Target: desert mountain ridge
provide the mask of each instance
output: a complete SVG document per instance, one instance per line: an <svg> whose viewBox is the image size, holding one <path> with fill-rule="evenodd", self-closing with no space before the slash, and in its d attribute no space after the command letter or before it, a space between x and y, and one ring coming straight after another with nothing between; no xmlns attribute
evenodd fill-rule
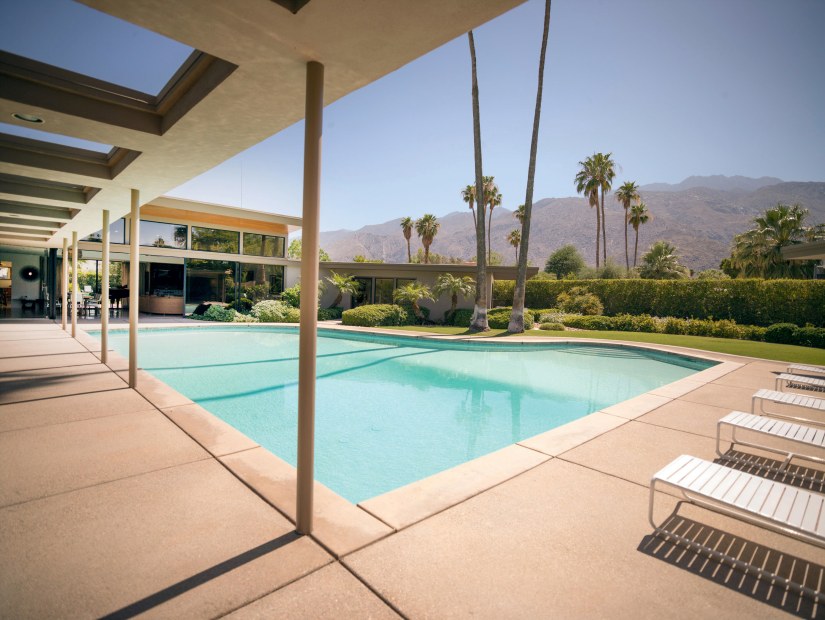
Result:
<svg viewBox="0 0 825 620"><path fill-rule="evenodd" d="M810 211L806 221L808 225L825 222L825 182L786 182L770 177L760 178L710 176L706 177L690 177L678 185L652 184L641 187L640 193L652 217L639 231L638 260L656 240L665 240L675 245L683 263L695 271L718 267L721 260L729 255L733 236L750 228L753 218L779 203L799 204ZM595 264L595 212L582 197L537 199L533 206L529 259L532 264L542 267L551 253L566 243L575 245L589 264ZM348 261L358 254L391 263L406 263L406 243L400 227L401 217L383 223L365 226L357 230L336 230L321 233L321 245L335 261ZM430 249L441 255L459 257L469 260L475 256L475 241L472 215L468 208L438 217L441 227ZM610 193L605 204L607 227L607 254L619 264L624 264L623 209ZM492 222L492 249L502 255L505 264L515 263L515 250L507 241L507 234L519 226L512 211L501 207L494 210ZM634 230L628 227L628 241L631 266L633 262ZM422 245L415 235L412 240L413 254Z"/></svg>

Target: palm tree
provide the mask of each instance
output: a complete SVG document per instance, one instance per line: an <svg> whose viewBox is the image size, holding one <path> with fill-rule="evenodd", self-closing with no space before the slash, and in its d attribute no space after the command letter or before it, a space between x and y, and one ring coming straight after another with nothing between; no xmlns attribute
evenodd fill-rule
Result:
<svg viewBox="0 0 825 620"><path fill-rule="evenodd" d="M478 224L476 220L476 216L474 207L475 201L475 187L472 185L467 185L462 191L462 199L467 203L472 212L474 225L477 229Z"/></svg>
<svg viewBox="0 0 825 620"><path fill-rule="evenodd" d="M786 261L782 256L782 248L808 240L817 240L820 234L817 227L806 228L803 223L808 212L799 205L788 206L780 203L776 207L766 210L764 214L753 219L754 229L734 237L734 247L731 258L735 267L745 276L769 278L802 277L810 274L810 263Z"/></svg>
<svg viewBox="0 0 825 620"><path fill-rule="evenodd" d="M429 261L429 248L438 232L440 225L435 215L430 214L426 214L415 222L415 228L424 248L424 262L426 265Z"/></svg>
<svg viewBox="0 0 825 620"><path fill-rule="evenodd" d="M638 192L638 187L635 182L628 181L620 186L616 193L616 198L624 208L625 214L624 220L625 220L624 230L625 242L626 267L629 271L628 239L627 230L629 223L629 210L632 203L640 201L640 196Z"/></svg>
<svg viewBox="0 0 825 620"><path fill-rule="evenodd" d="M604 204L606 193L610 191L615 173L615 163L612 159L612 154L595 153L591 156L579 163L580 169L575 178L577 193L584 193L588 198L591 206L597 206L597 229L601 230L602 257L606 261L606 233ZM599 243L597 231L597 267L599 266L598 251ZM600 194L600 201L597 201Z"/></svg>
<svg viewBox="0 0 825 620"><path fill-rule="evenodd" d="M325 279L339 290L334 302L328 307L332 308L339 307L345 293L352 295L358 292L360 285L352 275L339 274L333 271L332 271L330 276Z"/></svg>
<svg viewBox="0 0 825 620"><path fill-rule="evenodd" d="M408 304L412 307L415 317L421 321L425 318L422 313L418 302L423 299L433 300L433 295L429 287L418 282L414 281L396 289L393 293L393 299L396 304Z"/></svg>
<svg viewBox="0 0 825 620"><path fill-rule="evenodd" d="M474 303L474 310L470 330L475 331L489 331L487 315L488 303L486 281L486 247L484 231L485 213L485 205L484 200L477 200L478 208L475 221L477 250L476 255L476 293ZM484 193L479 101L476 59L473 32L469 31L468 36L471 59L472 81L471 79L474 145L475 197L483 197Z"/></svg>
<svg viewBox="0 0 825 620"><path fill-rule="evenodd" d="M519 253L518 252L521 239L521 230L517 229L513 229L507 236L507 241L514 247L515 251L515 259L517 265Z"/></svg>
<svg viewBox="0 0 825 620"><path fill-rule="evenodd" d="M445 315L445 320L454 314L458 303L458 295L465 297L472 295L475 291L475 284L470 276L457 277L452 274L447 273L439 276L432 293L438 298L445 293L451 294L451 306L449 310Z"/></svg>
<svg viewBox="0 0 825 620"><path fill-rule="evenodd" d="M538 71L536 102L535 108L528 169L522 228L518 253L517 275L514 293L511 316L508 326L508 333L519 333L524 332L524 306L525 300L527 264L534 184L541 108L543 88L543 79L550 20L551 0L546 0L544 23Z"/></svg>
<svg viewBox="0 0 825 620"><path fill-rule="evenodd" d="M486 205L489 209L488 230L487 237L488 241L487 248L488 253L487 257L489 262L492 249L491 238L491 229L493 213L494 208L501 205L502 199L502 195L494 181L494 177L486 177L485 179L484 194Z"/></svg>
<svg viewBox="0 0 825 620"><path fill-rule="evenodd" d="M633 227L635 232L634 255L634 268L637 264L638 236L639 226L646 223L651 219L645 203L641 202L630 207L630 214L628 218L628 225Z"/></svg>
<svg viewBox="0 0 825 620"><path fill-rule="evenodd" d="M656 279L675 279L686 278L688 275L688 269L682 266L679 262L675 247L671 244L665 241L656 241L643 258L643 264L640 270L640 274L642 278Z"/></svg>
<svg viewBox="0 0 825 620"><path fill-rule="evenodd" d="M523 225L524 221L525 205L522 204L518 206L514 213L514 217L518 220L521 225Z"/></svg>
<svg viewBox="0 0 825 620"><path fill-rule="evenodd" d="M405 217L401 219L400 225L403 231L404 238L406 239L408 251L408 263L412 263L411 256L411 252L410 241L412 233L414 226L413 220L409 217Z"/></svg>

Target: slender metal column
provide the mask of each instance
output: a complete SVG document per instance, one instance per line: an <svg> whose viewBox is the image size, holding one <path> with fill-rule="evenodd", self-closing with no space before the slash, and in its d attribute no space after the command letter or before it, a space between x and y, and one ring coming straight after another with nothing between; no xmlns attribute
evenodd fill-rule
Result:
<svg viewBox="0 0 825 620"><path fill-rule="evenodd" d="M323 91L324 65L313 61L307 64L306 84L302 242L299 356L297 475L297 493L296 530L302 534L310 534L312 530L313 510L315 410L317 315L317 293L319 273L319 241L320 173L323 112Z"/></svg>
<svg viewBox="0 0 825 620"><path fill-rule="evenodd" d="M61 271L61 328L65 331L67 326L68 282L68 239L64 237L63 241Z"/></svg>
<svg viewBox="0 0 825 620"><path fill-rule="evenodd" d="M132 188L131 193L130 257L129 284L129 386L134 389L137 385L137 366L138 362L137 351L138 318L139 310L139 191Z"/></svg>
<svg viewBox="0 0 825 620"><path fill-rule="evenodd" d="M73 231L72 236L72 301L71 334L74 339L76 337L77 323L77 316L78 312L77 308L78 300L78 236L77 231Z"/></svg>
<svg viewBox="0 0 825 620"><path fill-rule="evenodd" d="M109 319L109 252L110 248L109 231L109 210L103 210L102 217L102 280L100 304L101 320L101 362L106 364L108 360L108 341Z"/></svg>

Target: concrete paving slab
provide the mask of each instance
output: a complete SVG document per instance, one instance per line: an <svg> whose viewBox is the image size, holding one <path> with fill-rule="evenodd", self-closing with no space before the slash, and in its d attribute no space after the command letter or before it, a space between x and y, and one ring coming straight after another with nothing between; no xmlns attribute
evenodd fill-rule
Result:
<svg viewBox="0 0 825 620"><path fill-rule="evenodd" d="M715 440L697 435L642 423L637 421L632 421L583 445L573 449L558 457L622 479L634 482L644 487L648 486L652 475L681 454L689 454L710 460L715 458Z"/></svg>
<svg viewBox="0 0 825 620"><path fill-rule="evenodd" d="M59 369L53 368L11 372L0 375L0 404L43 399L76 394L122 389L125 384L117 375L100 363Z"/></svg>
<svg viewBox="0 0 825 620"><path fill-rule="evenodd" d="M0 510L0 599L7 617L97 617L114 613L127 618L145 612L154 617L183 618L216 617L245 605L329 563L332 558L308 537L298 537L289 523L214 460L207 459L6 508Z"/></svg>
<svg viewBox="0 0 825 620"><path fill-rule="evenodd" d="M267 620L273 618L336 620L343 618L369 618L390 620L401 618L389 606L366 587L345 568L337 563L333 563L227 616L226 620Z"/></svg>
<svg viewBox="0 0 825 620"><path fill-rule="evenodd" d="M444 510L530 469L548 460L549 456L518 445L512 445L507 447L360 503L361 507L396 529L401 529Z"/></svg>
<svg viewBox="0 0 825 620"><path fill-rule="evenodd" d="M387 525L365 511L336 494L316 480L314 490L313 536L335 555L339 557L344 555L391 534L393 530ZM222 457L221 461L242 480L292 521L296 522L296 472L295 468L267 450L259 447Z"/></svg>
<svg viewBox="0 0 825 620"><path fill-rule="evenodd" d="M49 368L65 368L71 366L89 365L99 363L99 360L92 353L86 352L77 352L75 353L70 353L43 355L31 355L0 358L0 373L14 372L24 370L44 369Z"/></svg>
<svg viewBox="0 0 825 620"><path fill-rule="evenodd" d="M0 507L73 490L176 465L208 458L208 454L158 411L154 410L85 420L0 433Z"/></svg>
<svg viewBox="0 0 825 620"><path fill-rule="evenodd" d="M134 390L130 390L124 386L120 389L44 399L32 402L25 402L0 405L0 432L107 416L142 411L155 411L154 407Z"/></svg>
<svg viewBox="0 0 825 620"><path fill-rule="evenodd" d="M0 358L31 357L31 356L76 353L84 353L88 351L75 340L70 338L63 339L15 341L3 341L0 345Z"/></svg>
<svg viewBox="0 0 825 620"><path fill-rule="evenodd" d="M555 459L472 499L343 559L344 563L409 618L547 618L619 618L784 617L785 612L770 607L740 591L731 590L637 550L653 530L647 521L647 488ZM811 554L811 548L783 537L702 511L703 522L733 527L736 533L787 550Z"/></svg>
<svg viewBox="0 0 825 620"><path fill-rule="evenodd" d="M686 378L648 392L653 395L660 396L672 399L680 397L706 384L706 382L695 381L690 378Z"/></svg>
<svg viewBox="0 0 825 620"><path fill-rule="evenodd" d="M596 412L579 419L531 438L519 442L519 445L538 451L551 456L557 456L629 421L627 419L600 412Z"/></svg>
<svg viewBox="0 0 825 620"><path fill-rule="evenodd" d="M723 407L691 402L679 399L670 402L657 409L638 418L637 421L695 434L703 435L715 439L716 435L716 425L719 419L728 414L731 410Z"/></svg>
<svg viewBox="0 0 825 620"><path fill-rule="evenodd" d="M734 385L725 385L714 382L693 391L680 398L686 401L710 405L730 410L735 410L750 411L752 395L756 390L749 387L742 387Z"/></svg>
<svg viewBox="0 0 825 620"><path fill-rule="evenodd" d="M38 330L36 331L28 329L10 330L0 332L0 341L4 342L45 340L62 339L71 338L70 332L64 332L61 330Z"/></svg>
<svg viewBox="0 0 825 620"><path fill-rule="evenodd" d="M168 408L162 410L173 422L214 456L222 456L257 447L258 444L241 432L220 419L197 404L192 404Z"/></svg>
<svg viewBox="0 0 825 620"><path fill-rule="evenodd" d="M158 408L163 409L185 405L195 404L192 401L156 378L148 372L142 370L138 370L137 375L137 386L135 389L150 402ZM128 385L129 377L128 369L114 373L118 376Z"/></svg>
<svg viewBox="0 0 825 620"><path fill-rule="evenodd" d="M718 379L714 380L714 384L751 388L755 391L762 388L773 387L777 374L786 370L788 364L778 363L751 363L735 371Z"/></svg>

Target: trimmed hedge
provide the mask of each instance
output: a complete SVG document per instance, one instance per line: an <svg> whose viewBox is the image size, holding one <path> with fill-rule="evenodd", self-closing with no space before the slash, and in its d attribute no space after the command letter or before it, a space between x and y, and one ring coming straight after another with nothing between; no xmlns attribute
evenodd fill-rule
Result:
<svg viewBox="0 0 825 620"><path fill-rule="evenodd" d="M300 323L300 312L298 308L295 308L282 301L274 300L266 300L258 303L253 306L251 313L256 318L263 322L292 323Z"/></svg>
<svg viewBox="0 0 825 620"><path fill-rule="evenodd" d="M510 321L512 309L511 307L499 307L488 310L487 316L488 320L488 326L492 329L507 329ZM526 329L530 329L535 321L533 314L529 309L524 308L524 324Z"/></svg>
<svg viewBox="0 0 825 620"><path fill-rule="evenodd" d="M716 280L669 280L622 279L618 280L527 280L525 305L532 308L556 308L559 294L577 286L583 287L600 298L607 316L623 314L702 319L728 319L740 324L764 326L782 322L789 322L799 326L810 324L816 327L825 327L825 281L780 279L776 280L748 279ZM513 296L514 281L495 281L493 296L498 303L510 303Z"/></svg>
<svg viewBox="0 0 825 620"><path fill-rule="evenodd" d="M368 327L389 326L399 326L411 323L411 318L405 309L397 305L385 304L361 305L356 308L344 311L342 315L342 321L344 325Z"/></svg>

